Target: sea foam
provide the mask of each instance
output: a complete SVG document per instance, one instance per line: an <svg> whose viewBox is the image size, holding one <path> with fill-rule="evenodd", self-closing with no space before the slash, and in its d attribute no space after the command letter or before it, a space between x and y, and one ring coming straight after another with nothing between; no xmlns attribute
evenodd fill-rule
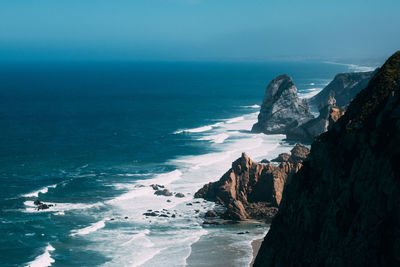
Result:
<svg viewBox="0 0 400 267"><path fill-rule="evenodd" d="M56 261L51 257L50 252L55 250L49 243L45 249L44 253L35 258L33 261L25 265L28 267L45 267L50 266Z"/></svg>
<svg viewBox="0 0 400 267"><path fill-rule="evenodd" d="M105 227L105 222L106 221L102 220L101 221L94 223L87 227L81 229L75 230L72 231L71 236L82 235L86 235L96 231L100 229Z"/></svg>
<svg viewBox="0 0 400 267"><path fill-rule="evenodd" d="M29 193L22 195L22 197L29 198L34 197L38 197L39 195L39 193L44 194L48 192L49 188L56 188L57 186L57 184L53 184L55 185L51 185Z"/></svg>

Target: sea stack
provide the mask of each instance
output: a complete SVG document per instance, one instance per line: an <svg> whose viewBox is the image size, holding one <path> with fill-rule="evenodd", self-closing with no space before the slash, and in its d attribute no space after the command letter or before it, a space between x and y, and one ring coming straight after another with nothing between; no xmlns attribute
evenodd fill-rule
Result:
<svg viewBox="0 0 400 267"><path fill-rule="evenodd" d="M276 213L282 198L282 194L285 184L290 182L291 176L301 168L303 160L307 158L310 149L298 143L292 150L290 156L281 162L279 166L274 166L270 164L260 164L252 161L245 153L238 159L232 163L232 168L222 176L220 180L212 183L207 184L196 193L195 197L213 201L224 206L226 210L222 216L225 219L235 220L256 219L265 219L269 222Z"/></svg>
<svg viewBox="0 0 400 267"><path fill-rule="evenodd" d="M386 61L370 81L368 86L358 94L350 104L345 114L325 133L320 135L313 143L308 159L298 173L293 176L291 183L286 186L278 213L272 222L271 227L263 242L253 266L400 266L400 166L398 162L400 158L400 50Z"/></svg>
<svg viewBox="0 0 400 267"><path fill-rule="evenodd" d="M304 123L313 118L306 100L298 98L297 89L291 77L285 74L277 77L270 82L266 90L258 118L258 122L252 126L252 132L270 134L285 134L288 129Z"/></svg>

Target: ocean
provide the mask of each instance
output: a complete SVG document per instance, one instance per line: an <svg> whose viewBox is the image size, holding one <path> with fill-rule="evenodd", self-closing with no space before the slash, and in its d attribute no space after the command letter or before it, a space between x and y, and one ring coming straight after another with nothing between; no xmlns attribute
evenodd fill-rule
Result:
<svg viewBox="0 0 400 267"><path fill-rule="evenodd" d="M232 162L245 151L253 160L270 159L292 148L281 135L252 134L248 131L255 122L268 82L279 74L286 73L293 77L302 98L317 94L337 73L363 69L359 66L318 62L217 63L127 62L84 62L54 63L0 63L0 177L2 186L0 190L0 266L184 266L213 265L212 261L218 261L218 265L242 266L249 264L252 258L251 241L264 236L269 227L260 223L202 227L201 215L215 205L209 202L193 200L193 195L203 184L217 180L230 168ZM162 184L171 191L184 193L184 198L156 196L150 184ZM142 213L162 209L175 217L146 217ZM38 212L34 203L35 199L55 206Z"/></svg>

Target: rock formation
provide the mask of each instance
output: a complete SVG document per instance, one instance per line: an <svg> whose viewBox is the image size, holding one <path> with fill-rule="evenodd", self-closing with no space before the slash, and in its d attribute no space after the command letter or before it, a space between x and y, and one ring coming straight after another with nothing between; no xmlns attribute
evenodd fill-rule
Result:
<svg viewBox="0 0 400 267"><path fill-rule="evenodd" d="M286 135L287 140L293 140L310 143L314 140L314 138L322 133L326 132L345 112L345 110L335 106L336 100L331 96L328 100L324 105L320 105L319 109L320 115L316 118L309 121L297 127L292 128L287 130Z"/></svg>
<svg viewBox="0 0 400 267"><path fill-rule="evenodd" d="M329 99L332 95L336 100L336 104L338 107L345 108L356 95L363 89L367 86L370 80L377 71L372 71L370 72L364 72L342 73L335 76L335 77L323 90L313 97L309 99L309 103L313 106L318 107L325 104Z"/></svg>
<svg viewBox="0 0 400 267"><path fill-rule="evenodd" d="M221 216L226 219L237 220L242 220L250 218L259 219L271 219L276 213L282 197L282 192L286 183L290 181L291 176L301 168L302 162L307 156L309 152L308 148L304 147L303 145L297 144L292 150L289 158L278 166L261 164L253 162L245 153L238 159L232 163L232 167L229 171L225 173L219 181L207 184L196 193L195 197L217 202L225 207L227 211Z"/></svg>
<svg viewBox="0 0 400 267"><path fill-rule="evenodd" d="M400 158L400 51L389 58L371 80L368 86L358 94L350 104L345 114L335 123L331 129L317 138L312 145L310 155L299 172L292 177L291 183L286 186L277 216L273 219L271 227L263 242L253 266L400 266L400 166L398 162Z"/></svg>
<svg viewBox="0 0 400 267"><path fill-rule="evenodd" d="M172 194L168 189L165 189L161 190L157 190L153 193L156 195L161 196L172 196Z"/></svg>
<svg viewBox="0 0 400 267"><path fill-rule="evenodd" d="M271 134L285 134L287 129L301 124L313 118L306 100L297 98L297 89L291 77L287 75L280 75L270 82L266 90L257 123L253 125L252 132Z"/></svg>

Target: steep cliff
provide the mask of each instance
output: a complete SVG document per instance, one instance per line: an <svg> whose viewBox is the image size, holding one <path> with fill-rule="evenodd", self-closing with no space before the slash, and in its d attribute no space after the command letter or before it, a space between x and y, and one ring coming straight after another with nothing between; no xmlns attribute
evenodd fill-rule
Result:
<svg viewBox="0 0 400 267"><path fill-rule="evenodd" d="M280 75L270 82L266 90L265 94L258 118L258 122L252 126L252 132L261 132L267 134L285 134L287 129L301 124L313 118L306 100L297 98L297 89L291 77L287 75Z"/></svg>
<svg viewBox="0 0 400 267"><path fill-rule="evenodd" d="M242 220L250 218L257 219L270 219L276 214L278 206L281 200L283 189L286 183L290 181L290 177L301 168L302 162L308 155L309 149L298 143L291 151L291 155L278 166L260 164L252 161L245 153L238 159L232 163L232 168L222 176L219 181L207 184L196 193L195 197L214 201L226 207L226 212L221 216L226 219L237 220Z"/></svg>
<svg viewBox="0 0 400 267"><path fill-rule="evenodd" d="M368 86L358 94L350 104L346 113L333 126L329 131L319 136L314 142L309 156L298 173L293 176L291 182L285 189L279 211L272 223L271 228L264 240L253 266L400 266L400 166L398 162L400 155L400 51L391 56L371 80Z"/></svg>
<svg viewBox="0 0 400 267"><path fill-rule="evenodd" d="M372 71L370 72L364 72L342 73L335 76L335 77L323 90L313 97L309 99L309 103L318 107L325 104L332 95L336 100L336 104L338 107L345 108L356 95L363 89L367 86L370 80L377 71Z"/></svg>

